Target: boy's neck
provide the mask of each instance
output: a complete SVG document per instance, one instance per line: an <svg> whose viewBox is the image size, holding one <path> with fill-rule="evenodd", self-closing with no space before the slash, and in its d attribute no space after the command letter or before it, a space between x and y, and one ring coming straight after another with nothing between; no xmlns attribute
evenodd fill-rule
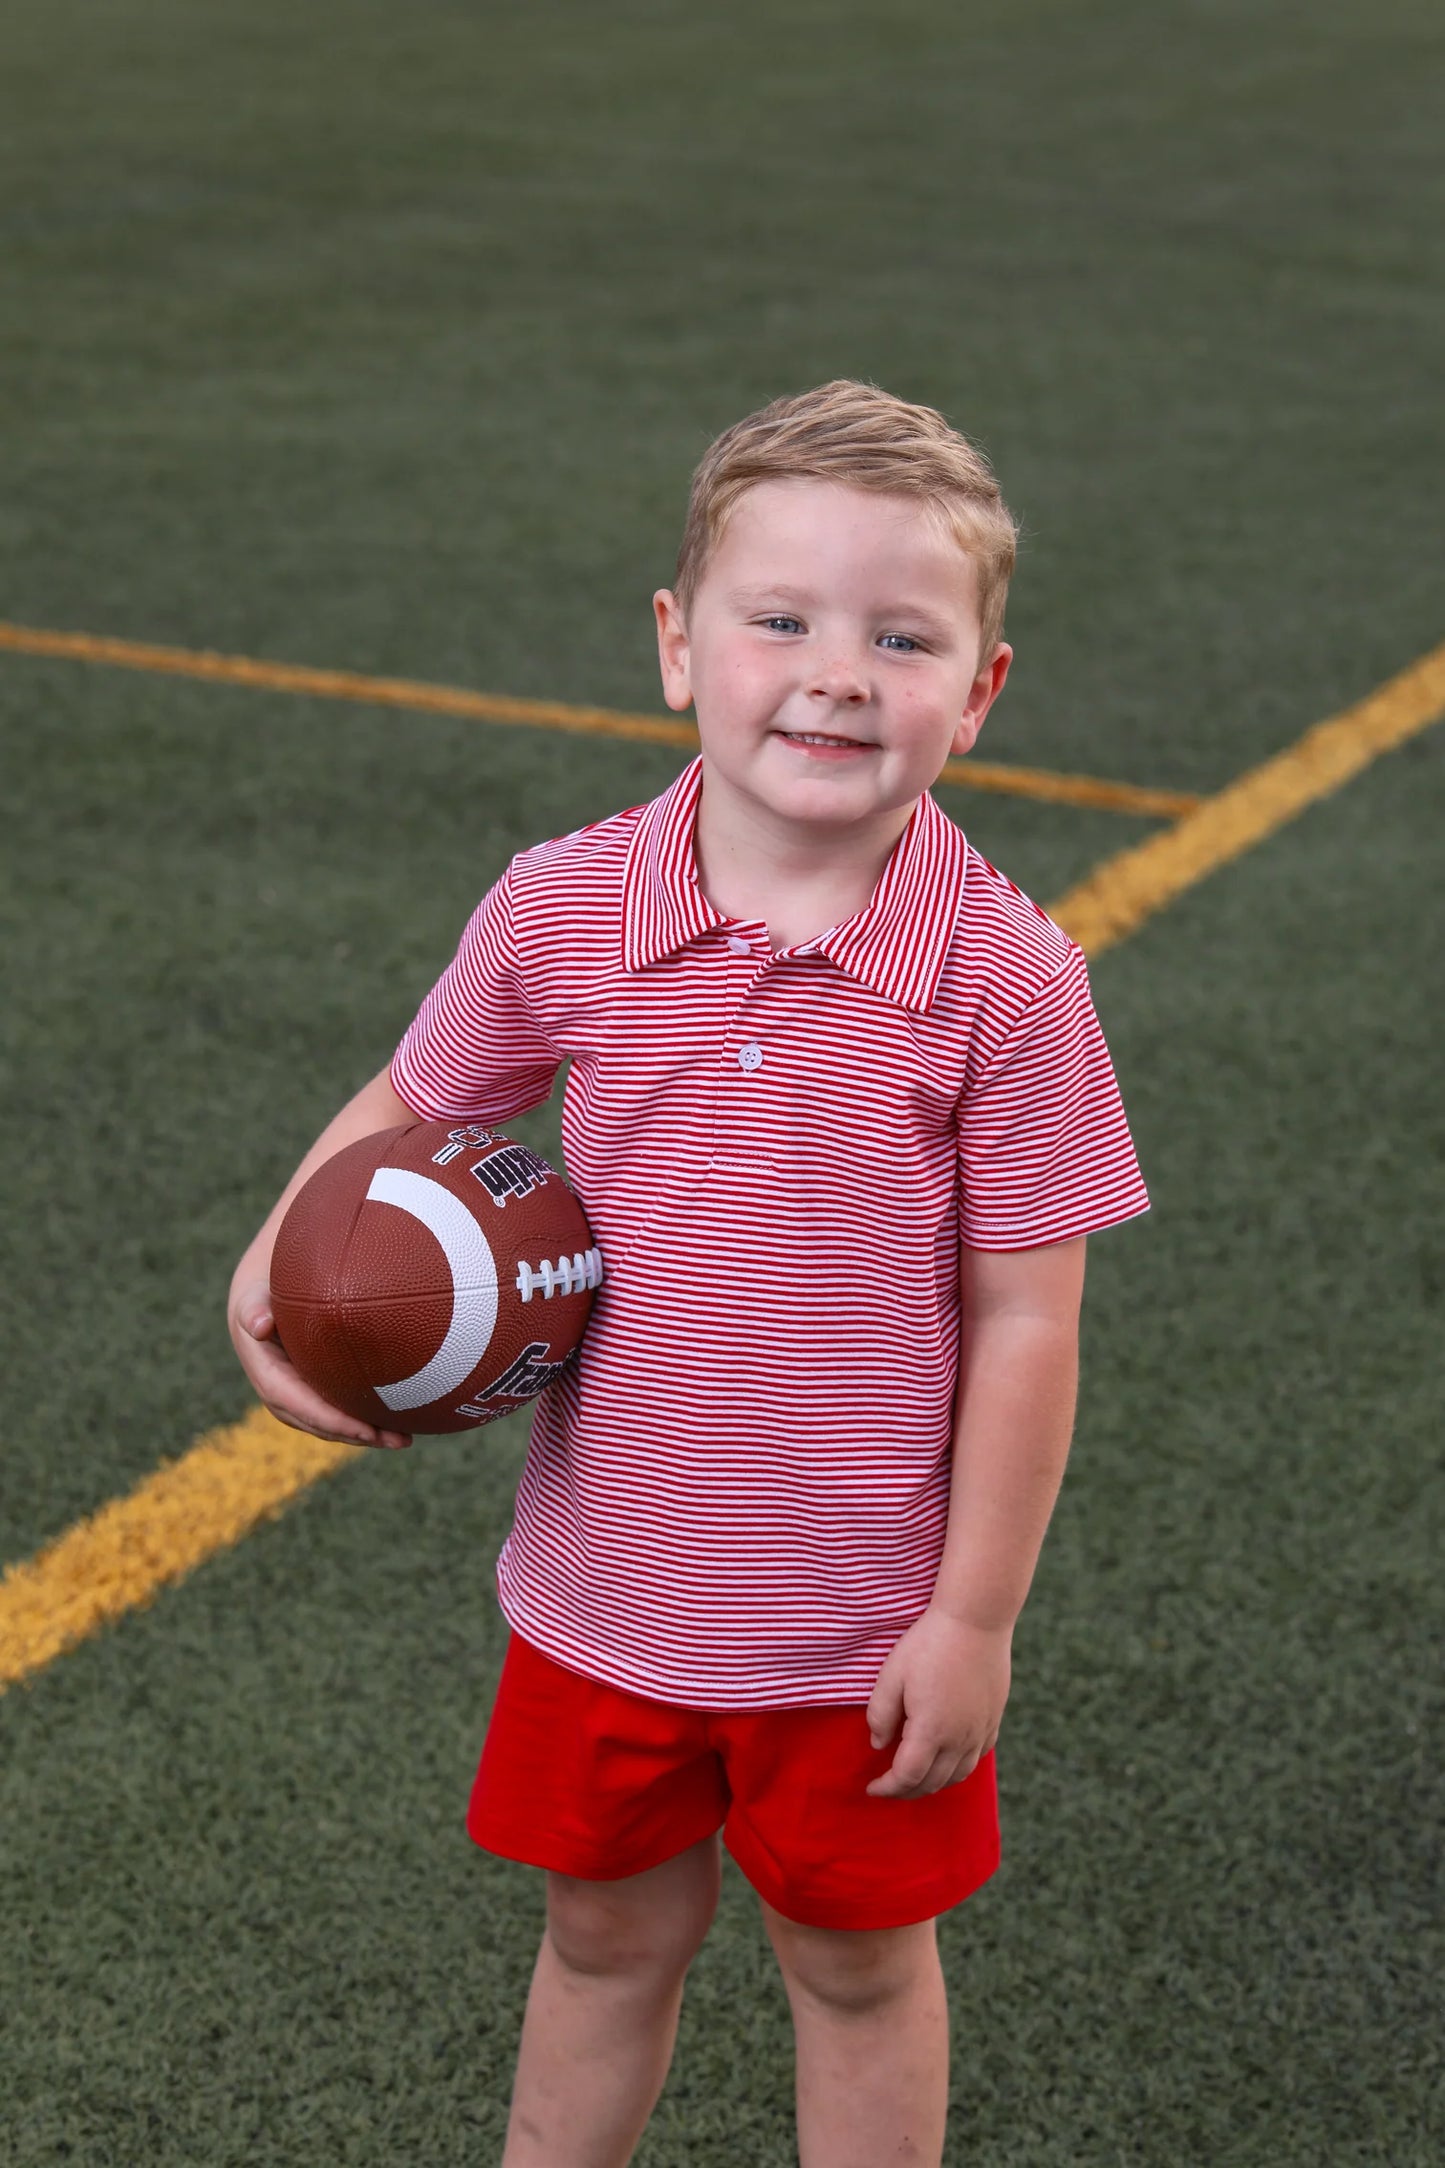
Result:
<svg viewBox="0 0 1445 2168"><path fill-rule="evenodd" d="M914 805L893 809L872 822L845 828L802 829L729 792L705 771L696 820L694 848L701 889L713 906L729 917L766 923L774 948L790 947L811 939L860 911L869 901L891 853L913 817Z"/></svg>

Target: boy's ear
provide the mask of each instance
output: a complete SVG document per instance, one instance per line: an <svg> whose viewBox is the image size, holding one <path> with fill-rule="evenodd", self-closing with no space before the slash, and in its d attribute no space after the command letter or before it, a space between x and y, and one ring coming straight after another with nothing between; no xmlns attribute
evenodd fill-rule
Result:
<svg viewBox="0 0 1445 2168"><path fill-rule="evenodd" d="M672 591L663 589L655 592L653 599L663 691L668 706L678 712L686 710L692 701L689 667L690 652L687 631L676 597Z"/></svg>
<svg viewBox="0 0 1445 2168"><path fill-rule="evenodd" d="M1006 643L1000 643L989 662L980 669L973 681L953 739L952 754L961 757L972 749L989 709L1003 688L1012 661L1013 651Z"/></svg>

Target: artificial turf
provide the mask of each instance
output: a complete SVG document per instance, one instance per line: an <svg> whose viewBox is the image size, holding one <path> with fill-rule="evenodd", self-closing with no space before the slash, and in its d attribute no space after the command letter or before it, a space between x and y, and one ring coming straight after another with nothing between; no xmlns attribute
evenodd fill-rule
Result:
<svg viewBox="0 0 1445 2168"><path fill-rule="evenodd" d="M669 579L690 468L713 432L774 393L850 373L935 403L989 446L1027 530L1010 625L1020 658L981 753L1186 788L1214 788L1438 642L1442 184L1426 87L1445 43L1433 9L1132 4L866 8L474 7L59 0L9 26L1 94L8 365L0 384L0 617L659 710L647 597ZM1004 1866L940 1931L952 1997L957 2167L1430 2165L1440 2156L1438 1699L1440 1126L1428 895L1443 799L1440 736L1422 737L1149 924L1093 974L1156 1210L1093 1245L1078 1444L1017 1641L1000 1757ZM506 1635L489 1583L526 1441L521 1424L354 1465L283 1518L0 1703L0 2161L280 2167L494 2159L541 1911L540 1877L471 1850L460 1817ZM312 1133L384 1056L508 853L662 788L676 754L4 657L7 1204L0 1230L7 1345L0 1555L19 1558L247 1403L220 1321L229 1266ZM793 2159L787 2011L747 1887L731 1868L640 2168L764 2168ZM949 792L943 799L989 855L1043 901L1143 829L1133 821ZM554 1108L518 1126L555 1149Z"/></svg>

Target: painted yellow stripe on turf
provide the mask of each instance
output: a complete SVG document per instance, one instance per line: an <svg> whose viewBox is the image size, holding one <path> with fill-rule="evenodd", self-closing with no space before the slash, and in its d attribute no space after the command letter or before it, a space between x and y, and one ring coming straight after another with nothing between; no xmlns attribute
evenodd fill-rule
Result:
<svg viewBox="0 0 1445 2168"><path fill-rule="evenodd" d="M981 762L971 758L948 762L941 772L939 781L973 789L1028 797L1038 800L1148 817L1176 819L1207 802L1198 794L1172 791L1116 781L1005 764Z"/></svg>
<svg viewBox="0 0 1445 2168"><path fill-rule="evenodd" d="M59 632L0 622L0 649L41 657L73 660L264 689L587 734L616 736L695 748L697 735L689 724L604 709L481 693L465 688L282 663L203 650L197 651L79 633Z"/></svg>
<svg viewBox="0 0 1445 2168"><path fill-rule="evenodd" d="M1092 956L1119 942L1190 886L1254 846L1320 798L1331 793L1379 756L1439 719L1445 711L1445 645L1441 645L1350 709L1315 726L1285 751L1246 773L1168 830L1113 857L1049 908L1052 915Z"/></svg>
<svg viewBox="0 0 1445 2168"><path fill-rule="evenodd" d="M661 744L697 751L697 733L690 723L605 709L487 694L465 688L310 667L0 622L0 649L49 659L65 659L243 686L505 723ZM1170 819L1201 803L1196 795L1006 764L970 761L948 763L941 780L962 787Z"/></svg>
<svg viewBox="0 0 1445 2168"><path fill-rule="evenodd" d="M151 1598L217 1552L235 1544L262 1519L275 1515L318 1478L333 1473L364 1449L322 1441L289 1428L258 1406L238 1424L207 1433L177 1462L162 1466L130 1493L77 1524L29 1562L11 1566L0 1582L0 1689L44 1667L62 1652Z"/></svg>
<svg viewBox="0 0 1445 2168"><path fill-rule="evenodd" d="M0 1581L0 1691L175 1581L283 1507L311 1482L342 1467L364 1449L328 1444L289 1430L258 1408L233 1428L210 1433L179 1461L156 1472L126 1498L108 1505ZM1153 842L1114 856L1049 909L1092 956L1120 941L1176 895L1265 837L1378 757L1445 714L1445 652L1443 645L1354 707L1309 731L1293 747L1249 772Z"/></svg>

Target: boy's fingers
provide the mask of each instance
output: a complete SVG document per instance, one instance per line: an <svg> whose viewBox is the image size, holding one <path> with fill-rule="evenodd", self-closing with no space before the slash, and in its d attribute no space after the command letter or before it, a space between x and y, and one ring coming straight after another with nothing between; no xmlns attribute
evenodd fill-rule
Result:
<svg viewBox="0 0 1445 2168"><path fill-rule="evenodd" d="M972 1774L982 1757L983 1750L970 1746L961 1751L951 1746L938 1749L920 1776L910 1775L908 1766L899 1767L903 1762L902 1748L887 1772L868 1786L866 1790L876 1796L920 1796L933 1793L963 1781Z"/></svg>
<svg viewBox="0 0 1445 2168"><path fill-rule="evenodd" d="M374 1433L362 1430L360 1426L342 1429L335 1427L335 1419L310 1418L294 1406L268 1399L264 1403L271 1414L283 1424L300 1432L330 1441L358 1445L369 1445L376 1442Z"/></svg>
<svg viewBox="0 0 1445 2168"><path fill-rule="evenodd" d="M242 1285L239 1295L233 1288L229 1308L231 1319L254 1340L266 1340L274 1331L274 1315L270 1301L270 1290L266 1279L258 1277Z"/></svg>
<svg viewBox="0 0 1445 2168"><path fill-rule="evenodd" d="M886 1685L880 1679L867 1706L866 1715L872 1744L875 1750L882 1749L895 1734L902 1712L902 1689L890 1683Z"/></svg>
<svg viewBox="0 0 1445 2168"><path fill-rule="evenodd" d="M403 1434L377 1431L358 1424L338 1411L327 1410L319 1419L306 1419L295 1407L267 1401L268 1410L287 1427L334 1442L393 1450L408 1449L412 1438Z"/></svg>
<svg viewBox="0 0 1445 2168"><path fill-rule="evenodd" d="M907 1720L904 1725L902 1737L888 1769L878 1781L887 1784L890 1789L912 1791L928 1776L941 1754L933 1740L925 1739L915 1723Z"/></svg>
<svg viewBox="0 0 1445 2168"><path fill-rule="evenodd" d="M918 1740L910 1740L905 1729L904 1738L892 1763L890 1773L902 1788L913 1789L925 1782L939 1756L934 1748Z"/></svg>
<svg viewBox="0 0 1445 2168"><path fill-rule="evenodd" d="M337 1442L366 1446L386 1445L397 1450L411 1442L404 1433L382 1432L332 1405L305 1384L279 1347L263 1342L252 1376L269 1411L290 1427Z"/></svg>
<svg viewBox="0 0 1445 2168"><path fill-rule="evenodd" d="M901 1746L890 1768L865 1789L875 1796L912 1796L941 1788L946 1778L941 1772L950 1765L953 1757L944 1751L933 1753L915 1748L910 1753L906 1746Z"/></svg>
<svg viewBox="0 0 1445 2168"><path fill-rule="evenodd" d="M333 1406L303 1381L278 1338L274 1337L274 1316L267 1307L238 1311L238 1321L253 1345L241 1349L243 1364L264 1405L278 1420L297 1430L329 1441L403 1451L411 1445L410 1434L378 1429Z"/></svg>

